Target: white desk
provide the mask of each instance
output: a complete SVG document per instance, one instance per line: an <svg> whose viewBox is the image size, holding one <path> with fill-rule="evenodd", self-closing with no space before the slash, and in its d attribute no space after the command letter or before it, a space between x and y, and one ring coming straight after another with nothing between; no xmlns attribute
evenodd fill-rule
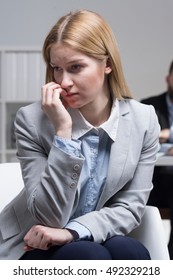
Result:
<svg viewBox="0 0 173 280"><path fill-rule="evenodd" d="M156 166L173 166L173 156L164 156L158 155L155 165Z"/></svg>

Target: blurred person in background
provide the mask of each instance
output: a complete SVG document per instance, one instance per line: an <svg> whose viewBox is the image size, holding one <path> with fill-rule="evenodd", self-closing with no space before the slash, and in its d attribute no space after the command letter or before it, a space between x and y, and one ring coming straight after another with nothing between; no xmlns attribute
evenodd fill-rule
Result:
<svg viewBox="0 0 173 280"><path fill-rule="evenodd" d="M144 99L141 100L141 102L149 105L153 105L155 109L161 128L159 139L160 145L160 151L165 155L173 156L173 60L170 64L168 75L166 77L167 89L164 93ZM159 208L170 208L171 230L169 242L168 246L171 260L173 257L173 166L156 166L154 171L153 180L154 187L150 195L149 199L148 204L157 206Z"/></svg>

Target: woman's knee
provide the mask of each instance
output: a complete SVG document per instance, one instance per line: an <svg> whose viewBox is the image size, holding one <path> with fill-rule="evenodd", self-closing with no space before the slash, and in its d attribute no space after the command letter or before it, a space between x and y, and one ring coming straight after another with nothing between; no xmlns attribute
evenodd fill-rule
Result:
<svg viewBox="0 0 173 280"><path fill-rule="evenodd" d="M112 258L106 248L99 244L95 242L91 241L76 241L78 242L73 242L65 245L60 248L59 249L56 254L57 255L59 259L64 260L109 260ZM56 260L57 256L56 256L54 256Z"/></svg>
<svg viewBox="0 0 173 280"><path fill-rule="evenodd" d="M117 236L113 237L108 240L103 244L107 250L108 250L112 257L112 259L123 260L135 260L133 259L140 260L151 260L150 255L148 251L140 242L133 238L125 236Z"/></svg>
<svg viewBox="0 0 173 280"><path fill-rule="evenodd" d="M78 242L73 242L65 245L61 247L56 251L56 249L52 255L52 259L71 260L106 260L111 259L111 256L107 249L103 246L95 242L89 241L76 241Z"/></svg>
<svg viewBox="0 0 173 280"><path fill-rule="evenodd" d="M48 250L45 251L37 249L26 253L24 255L21 259L26 260L34 259L37 260L89 260L110 260L111 256L108 250L103 246L102 245L95 242L89 241L76 241L78 242L74 242L61 246L53 246Z"/></svg>

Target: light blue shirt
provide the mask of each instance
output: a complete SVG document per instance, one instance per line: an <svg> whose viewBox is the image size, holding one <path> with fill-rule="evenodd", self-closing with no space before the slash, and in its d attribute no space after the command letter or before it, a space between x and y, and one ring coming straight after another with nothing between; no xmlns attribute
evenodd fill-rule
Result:
<svg viewBox="0 0 173 280"><path fill-rule="evenodd" d="M116 139L119 117L119 102L115 100L113 104L110 116L108 120L100 126L96 128L91 125L82 115L79 110L69 109L69 112L72 118L73 127L72 128L72 140L68 140L55 135L55 142L56 146L64 152L76 157L80 157L84 158L84 162L79 180L80 180L79 185L81 186L79 203L75 211L66 227L74 230L78 232L80 239L86 239L91 237L91 233L87 228L75 221L75 218L84 215L89 212L94 211L106 180L108 168L111 145Z"/></svg>
<svg viewBox="0 0 173 280"><path fill-rule="evenodd" d="M170 99L169 95L167 93L166 100L166 101L168 109L168 115L170 128L170 132L169 143L164 143L160 145L160 150L159 152L166 154L167 154L169 149L173 147L173 104Z"/></svg>

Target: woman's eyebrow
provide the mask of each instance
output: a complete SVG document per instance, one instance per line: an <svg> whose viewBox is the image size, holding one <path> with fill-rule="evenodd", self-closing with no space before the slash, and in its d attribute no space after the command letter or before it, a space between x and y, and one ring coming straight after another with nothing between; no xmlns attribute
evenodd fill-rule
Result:
<svg viewBox="0 0 173 280"><path fill-rule="evenodd" d="M71 61L67 62L67 64L71 64L76 63L83 62L83 59L75 59L73 60L69 60ZM54 67L55 66L59 64L57 63L50 62L50 64L49 62L50 66Z"/></svg>
<svg viewBox="0 0 173 280"><path fill-rule="evenodd" d="M83 59L76 59L69 61L68 64L76 63L83 62Z"/></svg>

